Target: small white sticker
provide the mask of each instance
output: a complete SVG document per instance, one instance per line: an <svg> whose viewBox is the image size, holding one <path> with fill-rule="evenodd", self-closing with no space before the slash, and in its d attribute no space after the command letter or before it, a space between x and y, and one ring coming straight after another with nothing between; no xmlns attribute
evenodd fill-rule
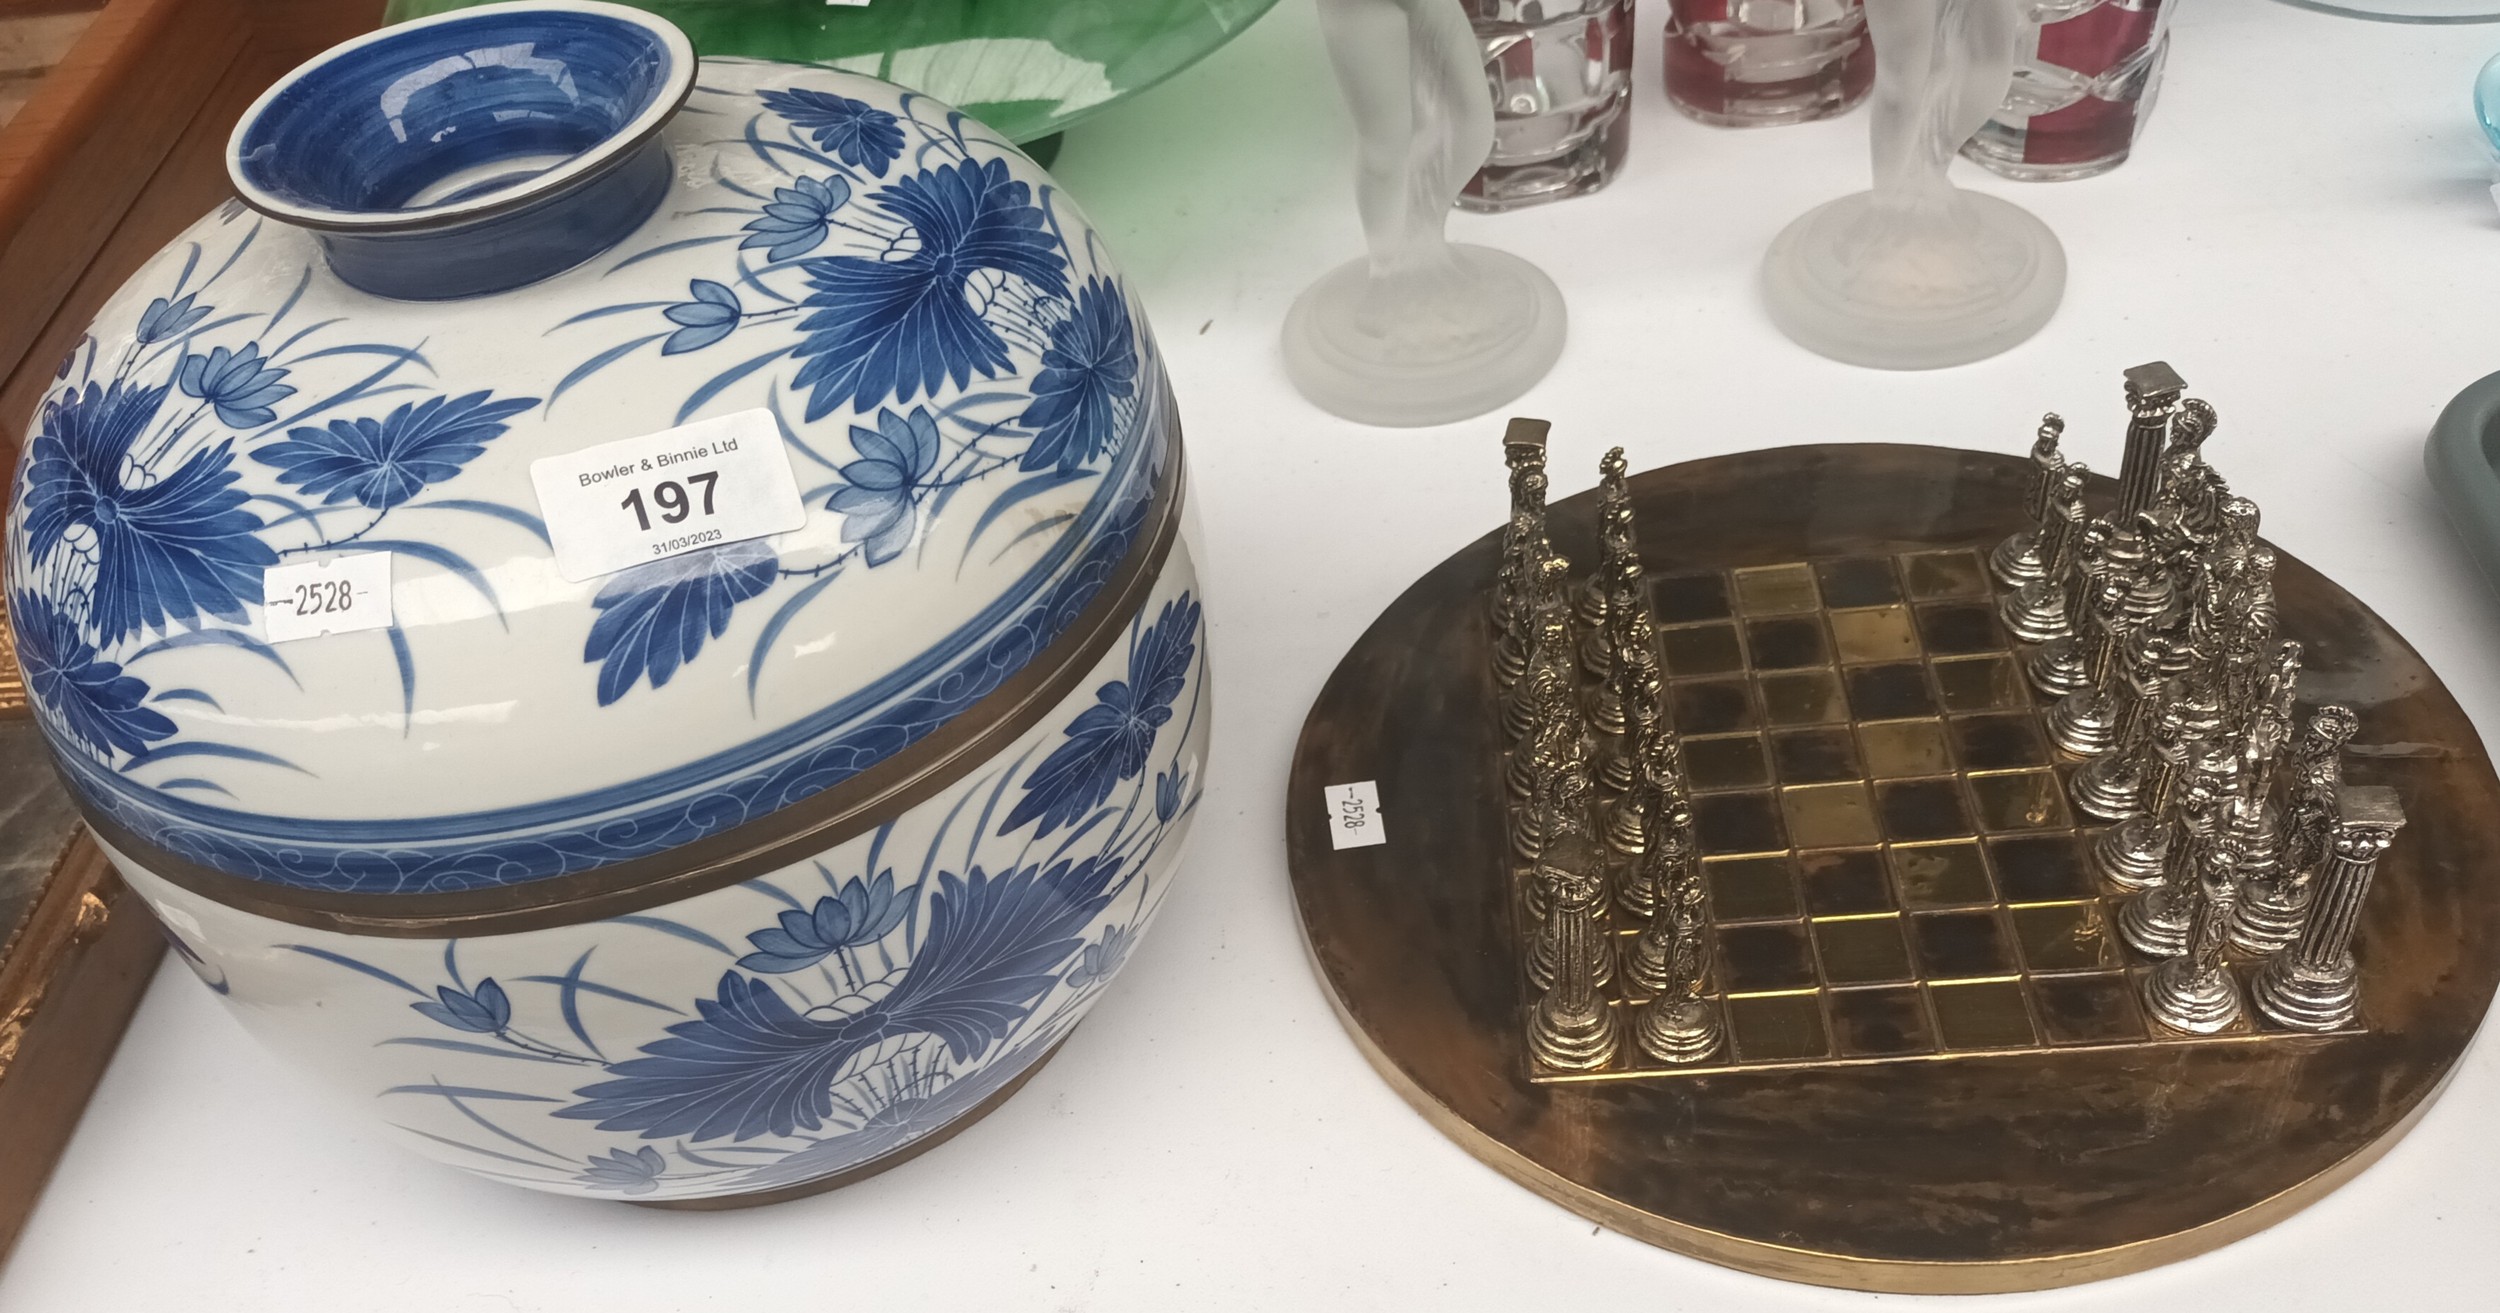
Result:
<svg viewBox="0 0 2500 1313"><path fill-rule="evenodd" d="M581 583L631 566L802 527L806 514L777 424L769 411L754 409L533 461L530 472L561 576Z"/></svg>
<svg viewBox="0 0 2500 1313"><path fill-rule="evenodd" d="M1362 782L1328 786L1323 791L1333 849L1338 850L1382 845L1387 842L1375 781Z"/></svg>
<svg viewBox="0 0 2500 1313"><path fill-rule="evenodd" d="M389 628L393 623L391 552L363 552L321 560L271 567L264 572L264 625L266 641L274 644L330 634Z"/></svg>

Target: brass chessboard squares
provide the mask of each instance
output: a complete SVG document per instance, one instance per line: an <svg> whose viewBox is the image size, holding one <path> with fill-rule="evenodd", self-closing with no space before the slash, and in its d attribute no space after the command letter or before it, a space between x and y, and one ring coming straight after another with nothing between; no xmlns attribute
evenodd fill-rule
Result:
<svg viewBox="0 0 2500 1313"><path fill-rule="evenodd" d="M1660 574L1647 579L1664 664L1664 703L1682 746L1712 934L1709 1003L1722 1009L1728 1044L1705 1061L1667 1066L1626 1047L1606 1071L1531 1073L1539 1081L1650 1079L1733 1068L1871 1063L2071 1048L2263 1041L2290 1034L2244 1018L2217 1036L2187 1036L2149 1023L2136 978L2151 969L2120 943L2115 919L2125 893L2104 885L2092 867L2088 847L2105 827L2075 812L2043 717L2048 705L2026 682L1979 551L1951 549ZM1618 922L1611 931L1627 953L1639 926ZM1638 1009L1646 998L1628 983L1620 1008Z"/></svg>

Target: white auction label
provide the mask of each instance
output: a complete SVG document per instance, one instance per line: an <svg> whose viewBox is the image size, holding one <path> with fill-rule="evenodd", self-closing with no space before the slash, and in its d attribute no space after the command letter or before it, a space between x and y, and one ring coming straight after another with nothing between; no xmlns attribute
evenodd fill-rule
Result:
<svg viewBox="0 0 2500 1313"><path fill-rule="evenodd" d="M633 566L728 543L797 529L805 522L805 511L779 428L770 411L754 409L531 462L530 471L560 575L580 583Z"/></svg>
<svg viewBox="0 0 2500 1313"><path fill-rule="evenodd" d="M1363 781L1324 787L1324 796L1333 848L1337 850L1382 845L1387 842L1375 781Z"/></svg>
<svg viewBox="0 0 2500 1313"><path fill-rule="evenodd" d="M274 644L329 634L389 628L394 622L392 595L392 553L379 550L272 567L264 571L263 627L266 641Z"/></svg>

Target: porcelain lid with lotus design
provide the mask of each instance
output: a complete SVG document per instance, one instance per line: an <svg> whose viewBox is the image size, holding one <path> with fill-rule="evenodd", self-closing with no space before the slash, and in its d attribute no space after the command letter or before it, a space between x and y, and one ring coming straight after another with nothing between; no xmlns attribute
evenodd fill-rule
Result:
<svg viewBox="0 0 2500 1313"><path fill-rule="evenodd" d="M579 874L668 852L838 786L938 730L1040 660L1134 549L1175 454L1170 396L1142 317L1085 219L1039 168L961 114L868 77L764 62L706 61L659 136L665 191L640 226L580 264L507 292L434 302L374 296L342 280L320 234L231 203L196 224L110 300L33 415L7 541L8 601L41 725L106 837L259 882L352 894L444 893ZM532 461L741 411L769 415L798 478L803 525L574 582L558 572L529 472ZM393 623L382 629L272 642L262 588L272 567L368 552L391 554ZM590 75L508 51L459 66L542 97L583 99ZM402 140L452 139L463 106L429 106L430 84L378 102Z"/></svg>

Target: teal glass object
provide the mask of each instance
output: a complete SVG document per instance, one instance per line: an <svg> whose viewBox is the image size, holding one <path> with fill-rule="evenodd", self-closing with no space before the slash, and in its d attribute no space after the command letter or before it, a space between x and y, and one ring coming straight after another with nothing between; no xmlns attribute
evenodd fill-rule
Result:
<svg viewBox="0 0 2500 1313"><path fill-rule="evenodd" d="M1156 84L1211 53L1264 14L1276 0L872 0L866 4L829 4L822 0L624 0L668 19L689 34L699 54L820 63L883 78L956 105L1015 142L1029 142L1058 132L1126 96ZM485 4L494 0L390 0L385 17L390 23Z"/></svg>
<svg viewBox="0 0 2500 1313"><path fill-rule="evenodd" d="M2500 159L2500 55L2496 55L2482 66L2475 80L2473 94L2475 113L2488 147L2496 159Z"/></svg>

